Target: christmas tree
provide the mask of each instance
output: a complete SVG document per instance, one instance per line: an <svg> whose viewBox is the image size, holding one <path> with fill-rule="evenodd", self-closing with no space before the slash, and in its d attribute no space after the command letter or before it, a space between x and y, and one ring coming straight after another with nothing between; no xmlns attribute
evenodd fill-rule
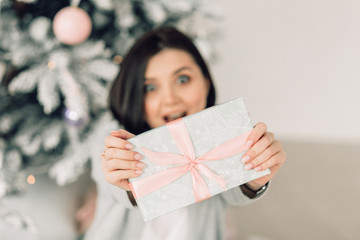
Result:
<svg viewBox="0 0 360 240"><path fill-rule="evenodd" d="M90 158L99 158L99 156L91 156L89 151L99 133L108 126L114 123L107 109L107 92L121 65L122 57L137 37L152 28L162 25L174 25L194 38L195 42L208 60L214 58L213 43L218 35L217 29L211 25L220 18L214 7L209 1L193 0L163 0L159 1L139 0L84 0L80 1L14 0L0 0L0 199L8 195L24 191L30 179L38 174L50 174L59 185L64 185L77 179L86 170Z"/></svg>

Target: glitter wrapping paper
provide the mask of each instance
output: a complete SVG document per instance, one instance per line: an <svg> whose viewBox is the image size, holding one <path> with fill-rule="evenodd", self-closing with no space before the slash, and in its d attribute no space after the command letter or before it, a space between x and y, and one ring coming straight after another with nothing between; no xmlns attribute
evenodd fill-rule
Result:
<svg viewBox="0 0 360 240"><path fill-rule="evenodd" d="M242 155L247 152L245 148L247 137L253 127L242 97L219 105L212 107L141 134L129 140L135 146L134 151L141 153L144 157L141 161L147 164L140 176L129 180L136 202L146 222L156 217L200 201L270 173L269 169L259 172L252 170L244 170L244 165L241 161ZM191 145L185 144L181 137L177 139L175 134L176 130L181 135L186 134ZM234 155L223 157L231 152L227 146L231 142L237 144L233 149ZM187 157L183 150L185 145L189 148L192 153L193 157ZM172 178L176 178L163 186L152 188L156 185L166 182ZM211 154L211 160L201 159ZM180 172L179 177L175 177L174 171ZM177 158L184 163L175 163ZM168 160L169 164L158 164Z"/></svg>

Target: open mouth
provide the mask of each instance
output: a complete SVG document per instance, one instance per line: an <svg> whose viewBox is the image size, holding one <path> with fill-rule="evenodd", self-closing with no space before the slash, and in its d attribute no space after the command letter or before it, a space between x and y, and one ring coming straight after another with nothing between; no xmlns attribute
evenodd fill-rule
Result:
<svg viewBox="0 0 360 240"><path fill-rule="evenodd" d="M167 123L175 120L186 116L188 114L185 112L181 112L179 113L175 113L165 116L164 117L164 121Z"/></svg>

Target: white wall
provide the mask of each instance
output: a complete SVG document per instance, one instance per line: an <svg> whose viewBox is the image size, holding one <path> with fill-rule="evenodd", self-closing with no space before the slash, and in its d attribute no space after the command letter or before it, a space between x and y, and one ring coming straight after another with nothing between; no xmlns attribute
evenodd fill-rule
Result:
<svg viewBox="0 0 360 240"><path fill-rule="evenodd" d="M244 98L254 122L263 121L267 123L271 131L275 132L279 138L295 140L360 143L360 0L304 0L300 1L278 0L223 0L216 3L221 7L224 18L223 26L224 38L218 42L218 51L220 60L212 66L212 70L218 90L218 103L240 96Z"/></svg>

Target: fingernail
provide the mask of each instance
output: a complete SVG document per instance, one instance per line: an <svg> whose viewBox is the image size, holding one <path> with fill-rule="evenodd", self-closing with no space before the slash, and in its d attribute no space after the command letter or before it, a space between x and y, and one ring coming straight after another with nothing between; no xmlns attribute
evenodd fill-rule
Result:
<svg viewBox="0 0 360 240"><path fill-rule="evenodd" d="M253 142L254 141L250 140L246 143L246 148L248 149L252 146Z"/></svg>
<svg viewBox="0 0 360 240"><path fill-rule="evenodd" d="M134 155L134 159L139 160L143 159L142 158L141 154L138 153Z"/></svg>
<svg viewBox="0 0 360 240"><path fill-rule="evenodd" d="M127 149L132 149L133 147L134 146L128 143L125 145L126 150Z"/></svg>
<svg viewBox="0 0 360 240"><path fill-rule="evenodd" d="M141 163L137 163L136 166L136 167L140 168L144 168L146 165L144 163L140 162Z"/></svg>
<svg viewBox="0 0 360 240"><path fill-rule="evenodd" d="M251 163L250 164L246 164L244 167L245 170L250 170L253 166Z"/></svg>
<svg viewBox="0 0 360 240"><path fill-rule="evenodd" d="M261 169L261 167L259 166L255 168L254 171L260 171Z"/></svg>
<svg viewBox="0 0 360 240"><path fill-rule="evenodd" d="M241 161L244 163L248 162L250 159L251 158L247 155L245 155L243 156Z"/></svg>
<svg viewBox="0 0 360 240"><path fill-rule="evenodd" d="M143 172L140 170L136 170L135 173L137 174L141 174Z"/></svg>

